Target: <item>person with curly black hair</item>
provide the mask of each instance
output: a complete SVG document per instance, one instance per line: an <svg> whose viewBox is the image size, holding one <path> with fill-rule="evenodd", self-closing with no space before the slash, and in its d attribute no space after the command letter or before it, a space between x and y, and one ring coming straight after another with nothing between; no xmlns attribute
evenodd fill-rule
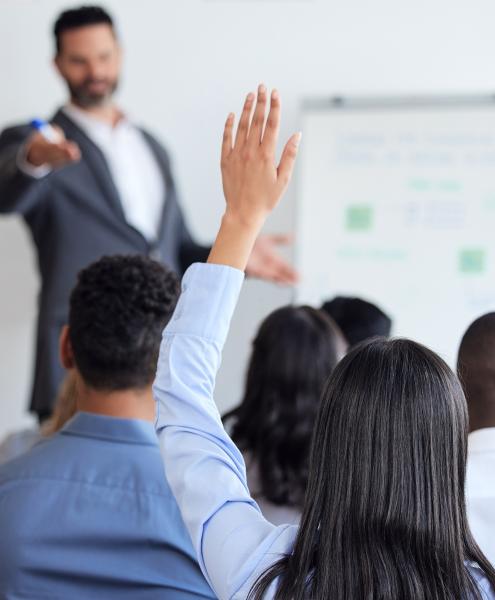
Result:
<svg viewBox="0 0 495 600"><path fill-rule="evenodd" d="M325 313L308 306L287 306L274 311L263 321L254 340L243 399L239 406L224 416L224 422L231 427L231 437L243 453L246 463L249 489L259 505L265 518L275 524L299 522L307 486L310 444L321 394L326 380L346 351L346 343L339 329Z"/></svg>
<svg viewBox="0 0 495 600"><path fill-rule="evenodd" d="M59 432L39 443L25 454L0 467L0 597L59 598L81 599L94 598L190 599L214 597L198 566L190 540L164 474L159 447L153 424L155 415L151 384L155 373L162 330L172 314L179 294L179 283L175 274L158 263L141 256L115 256L103 258L81 271L70 298L69 324L63 328L60 341L61 360L75 385L77 413Z"/></svg>
<svg viewBox="0 0 495 600"><path fill-rule="evenodd" d="M106 403L110 391L129 390L144 390L149 398L150 384L155 374L161 332L175 306L179 291L179 282L175 274L157 262L141 256L115 256L103 258L80 272L77 284L70 296L69 323L62 332L61 338L65 367L72 368L76 365L80 375L80 385L89 389L90 393L83 393L82 405L89 403L94 390L104 390L103 399ZM95 403L101 408L101 398ZM148 408L155 409L151 401ZM121 404L118 409L121 417Z"/></svg>

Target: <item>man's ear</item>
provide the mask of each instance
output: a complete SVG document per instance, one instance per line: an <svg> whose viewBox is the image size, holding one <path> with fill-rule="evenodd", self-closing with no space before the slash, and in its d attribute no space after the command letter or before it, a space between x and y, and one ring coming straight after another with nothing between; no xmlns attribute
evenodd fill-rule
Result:
<svg viewBox="0 0 495 600"><path fill-rule="evenodd" d="M68 370L75 368L75 363L69 333L69 325L64 325L61 331L59 339L59 352L60 360L64 368Z"/></svg>

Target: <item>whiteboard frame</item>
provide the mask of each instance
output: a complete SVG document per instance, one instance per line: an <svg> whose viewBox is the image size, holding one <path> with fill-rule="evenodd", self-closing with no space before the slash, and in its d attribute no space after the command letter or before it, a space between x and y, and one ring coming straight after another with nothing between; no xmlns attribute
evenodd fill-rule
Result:
<svg viewBox="0 0 495 600"><path fill-rule="evenodd" d="M489 105L495 105L495 92L482 94L426 94L422 95L414 94L409 95L371 96L353 96L337 95L326 97L304 98L301 103L300 117L301 121L305 111L357 110L369 110L392 109L390 110L436 108L443 109L447 108L472 107L485 107Z"/></svg>
<svg viewBox="0 0 495 600"><path fill-rule="evenodd" d="M304 144L304 131L302 127L307 113L338 113L355 111L364 112L368 111L372 112L377 110L394 112L404 110L430 110L453 111L464 108L477 109L495 108L495 93L485 93L483 94L440 94L368 96L364 95L348 96L335 95L326 97L309 97L301 100L299 115L299 127L303 134L302 140ZM294 220L294 234L296 242L293 253L294 263L298 268L301 264L300 257L300 246L298 242L299 224L303 209L302 194L302 168L296 170L296 185ZM301 285L296 285L293 294L293 302L300 304L303 298L301 292Z"/></svg>
<svg viewBox="0 0 495 600"><path fill-rule="evenodd" d="M492 105L495 110L495 92L490 93L470 94L421 94L372 96L362 95L340 95L307 97L301 100L298 121L299 129L303 134L303 144L304 142L304 133L302 126L305 112L325 112L363 110L379 110L388 109L393 110L416 109L421 110L435 108L443 110L447 108L456 109L464 107L474 107L485 108ZM294 233L295 245L292 253L294 264L299 266L299 246L297 242L298 224L302 208L302 200L301 185L302 177L300 168L295 171L294 181L296 190L294 213ZM300 287L297 283L293 291L291 301L297 304L301 299Z"/></svg>

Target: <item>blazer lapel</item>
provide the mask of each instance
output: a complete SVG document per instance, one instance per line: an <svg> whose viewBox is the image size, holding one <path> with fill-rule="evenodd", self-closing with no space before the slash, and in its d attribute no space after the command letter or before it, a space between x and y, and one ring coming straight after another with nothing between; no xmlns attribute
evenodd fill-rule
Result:
<svg viewBox="0 0 495 600"><path fill-rule="evenodd" d="M127 224L118 192L113 180L106 160L103 154L97 145L93 143L87 135L60 109L51 120L63 129L67 138L72 140L79 145L84 160L94 175L103 195L116 215Z"/></svg>
<svg viewBox="0 0 495 600"><path fill-rule="evenodd" d="M158 242L163 236L164 228L164 224L167 218L175 193L175 186L170 167L169 159L166 153L159 143L144 129L140 129L152 151L153 154L160 168L165 184L165 195L158 233Z"/></svg>

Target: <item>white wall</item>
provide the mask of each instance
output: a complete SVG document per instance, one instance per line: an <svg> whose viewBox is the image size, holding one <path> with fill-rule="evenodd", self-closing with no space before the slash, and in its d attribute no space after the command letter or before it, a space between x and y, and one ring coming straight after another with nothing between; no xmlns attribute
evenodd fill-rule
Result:
<svg viewBox="0 0 495 600"><path fill-rule="evenodd" d="M167 0L114 0L104 3L117 17L127 55L121 91L121 103L136 119L154 130L174 153L176 175L192 229L202 242L212 238L223 207L218 165L219 140L225 116L232 109L238 110L243 96L261 80L280 89L284 102L283 137L298 128L298 108L301 97L341 94L455 93L489 91L494 81L495 37L493 33L495 6L491 0L345 0ZM38 116L48 116L64 99L64 90L50 66L52 52L51 23L60 9L80 3L55 0L0 0L0 126ZM33 254L26 235L14 216L0 219L0 434L26 422L25 410L30 380L37 280ZM290 291L250 281L243 292L216 392L222 410L238 401L250 336L259 320L276 306L291 300ZM292 230L295 198L294 185L285 202L269 223L269 230Z"/></svg>

